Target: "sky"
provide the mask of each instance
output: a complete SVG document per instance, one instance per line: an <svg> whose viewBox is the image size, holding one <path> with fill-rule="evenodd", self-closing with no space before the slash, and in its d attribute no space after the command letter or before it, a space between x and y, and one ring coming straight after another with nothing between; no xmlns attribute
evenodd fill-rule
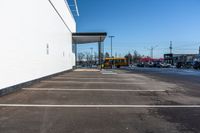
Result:
<svg viewBox="0 0 200 133"><path fill-rule="evenodd" d="M173 53L198 53L198 49L200 45L200 0L77 0L80 16L75 18L77 23L77 32L106 32L110 35L116 36L113 40L113 54L121 55L121 56L129 52L131 53L136 49L141 55L150 56L150 47L156 47L154 50L154 57L157 58L163 57L163 53L169 53L169 47L170 41L173 41ZM98 47L95 45L79 45L79 51L89 51L92 46L95 50ZM107 38L104 43L105 47L105 51L110 52L110 40L111 39Z"/></svg>

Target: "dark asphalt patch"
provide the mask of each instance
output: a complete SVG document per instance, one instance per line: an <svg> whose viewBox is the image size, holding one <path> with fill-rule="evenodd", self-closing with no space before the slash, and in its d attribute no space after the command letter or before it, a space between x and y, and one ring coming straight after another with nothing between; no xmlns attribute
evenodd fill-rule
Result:
<svg viewBox="0 0 200 133"><path fill-rule="evenodd" d="M140 74L159 81L162 81L176 84L188 91L184 94L196 97L199 97L200 95L200 74L199 76L185 75L180 75L176 73L162 73L158 71L155 72L150 70L141 70L143 69L137 70L138 69L134 70L122 70L125 72L129 74Z"/></svg>
<svg viewBox="0 0 200 133"><path fill-rule="evenodd" d="M0 128L2 133L58 133L146 133L148 132L169 133L169 131L175 132L176 131L173 125L169 126L170 124L167 126L163 124L162 120L153 118L154 122L151 121L152 117L151 117L146 109L104 109L100 108L86 109L67 109L55 108L53 109L47 108L0 108Z"/></svg>
<svg viewBox="0 0 200 133"><path fill-rule="evenodd" d="M191 131L195 133L199 133L200 129L200 108L168 108L169 109L158 108L158 109L153 111L156 111L151 114L154 114L156 116L160 116L166 120L172 123L177 123L181 125L183 125L178 129L182 132L187 132Z"/></svg>
<svg viewBox="0 0 200 133"><path fill-rule="evenodd" d="M167 101L163 101L158 103L157 99L157 95L163 93L163 95L168 95L164 92L97 92L92 92L84 91L86 92L78 91L73 92L69 91L27 91L25 90L18 93L6 97L2 97L0 103L1 104L45 104L50 105L55 104L62 105L126 105L124 104L133 105L152 105L157 104L161 105Z"/></svg>

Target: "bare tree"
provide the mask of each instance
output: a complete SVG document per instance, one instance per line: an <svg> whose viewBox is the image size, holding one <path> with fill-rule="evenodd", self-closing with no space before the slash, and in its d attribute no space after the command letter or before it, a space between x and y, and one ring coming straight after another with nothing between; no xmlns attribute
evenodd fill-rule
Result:
<svg viewBox="0 0 200 133"><path fill-rule="evenodd" d="M135 50L133 56L133 63L136 63L141 59L141 55Z"/></svg>
<svg viewBox="0 0 200 133"><path fill-rule="evenodd" d="M98 59L98 55L96 51L94 54L94 60L96 66Z"/></svg>
<svg viewBox="0 0 200 133"><path fill-rule="evenodd" d="M108 52L105 53L105 58L109 58L110 56Z"/></svg>
<svg viewBox="0 0 200 133"><path fill-rule="evenodd" d="M77 64L79 65L83 64L83 61L85 57L85 54L83 53L78 53L78 59Z"/></svg>
<svg viewBox="0 0 200 133"><path fill-rule="evenodd" d="M127 59L129 66L131 64L132 60L132 56L130 52L126 55L125 54L126 61Z"/></svg>
<svg viewBox="0 0 200 133"><path fill-rule="evenodd" d="M83 61L84 57L85 59L85 54L83 53L78 53L78 61Z"/></svg>

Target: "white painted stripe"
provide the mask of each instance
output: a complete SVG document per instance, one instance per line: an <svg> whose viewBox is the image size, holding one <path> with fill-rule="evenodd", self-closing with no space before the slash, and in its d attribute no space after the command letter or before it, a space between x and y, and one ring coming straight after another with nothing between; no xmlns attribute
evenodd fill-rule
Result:
<svg viewBox="0 0 200 133"><path fill-rule="evenodd" d="M104 75L116 75L118 73L101 73Z"/></svg>
<svg viewBox="0 0 200 133"><path fill-rule="evenodd" d="M117 73L112 71L102 70L101 73L104 74L109 74L107 75L111 74L112 76L112 74L116 75Z"/></svg>
<svg viewBox="0 0 200 133"><path fill-rule="evenodd" d="M96 76L92 77L88 76L88 77L74 76L73 77L67 76L58 76L58 78L62 78L71 79L119 79L122 77L110 77L109 75L109 78L107 74L107 77L105 74L105 77L94 77ZM56 78L56 77L55 76L55 78Z"/></svg>
<svg viewBox="0 0 200 133"><path fill-rule="evenodd" d="M79 78L80 77L75 78L65 77L55 77L51 79L58 79L71 80L93 80L91 79L98 80L109 80L113 81L111 80L116 81L133 81L138 80L136 78L132 78L126 79L123 78L123 80L120 76L120 78L84 78L86 77L82 78L81 77Z"/></svg>
<svg viewBox="0 0 200 133"><path fill-rule="evenodd" d="M0 104L0 107L40 107L57 108L200 108L200 105L48 105L32 104Z"/></svg>
<svg viewBox="0 0 200 133"><path fill-rule="evenodd" d="M92 78L93 77L90 78L86 77L88 78L84 77L76 77L72 78L70 77L58 76L59 77L55 77L51 79L67 79L65 80L72 79L106 79L104 78L96 78L98 77Z"/></svg>
<svg viewBox="0 0 200 133"><path fill-rule="evenodd" d="M74 72L100 72L100 70L96 69L78 69L74 70Z"/></svg>
<svg viewBox="0 0 200 133"><path fill-rule="evenodd" d="M70 89L54 88L23 88L23 90L38 91L97 91L112 92L165 92L170 90L138 90L122 89Z"/></svg>
<svg viewBox="0 0 200 133"><path fill-rule="evenodd" d="M123 85L134 84L132 85L137 84L147 84L144 82L136 82L138 83L134 82L135 83L131 82L130 83L124 82L87 82L73 81L63 81L49 80L44 80L46 81L41 81L41 83L67 83L82 84L114 84L112 85L117 84L125 84Z"/></svg>
<svg viewBox="0 0 200 133"><path fill-rule="evenodd" d="M56 77L62 77L75 78L116 78L114 77L113 76L113 75L108 76L110 75L98 75L100 76L96 75L60 75Z"/></svg>

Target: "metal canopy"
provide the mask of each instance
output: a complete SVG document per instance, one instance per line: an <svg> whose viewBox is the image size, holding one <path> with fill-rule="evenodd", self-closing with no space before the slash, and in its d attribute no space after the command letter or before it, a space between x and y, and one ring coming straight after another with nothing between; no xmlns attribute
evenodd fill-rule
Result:
<svg viewBox="0 0 200 133"><path fill-rule="evenodd" d="M107 35L107 33L105 32L88 32L86 33L74 33L72 34L73 44L83 44L94 43L103 42L105 39Z"/></svg>
<svg viewBox="0 0 200 133"><path fill-rule="evenodd" d="M101 69L102 67L103 58L102 55L103 51L101 50L103 50L102 45L103 47L103 43L107 35L107 33L105 32L88 32L86 33L73 33L72 36L73 43L75 46L75 51L76 67L77 65L77 45L80 44L96 43L98 43L98 56L99 58L98 63L100 66Z"/></svg>

